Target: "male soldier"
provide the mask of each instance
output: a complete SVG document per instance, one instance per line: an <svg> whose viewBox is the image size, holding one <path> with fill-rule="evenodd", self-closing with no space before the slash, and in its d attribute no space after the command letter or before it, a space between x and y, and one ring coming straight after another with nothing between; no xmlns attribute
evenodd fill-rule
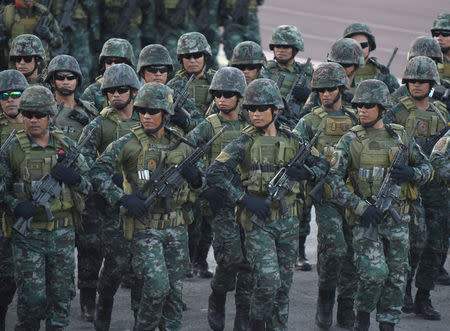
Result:
<svg viewBox="0 0 450 331"><path fill-rule="evenodd" d="M95 104L96 109L100 112L104 108L108 106L108 100L101 90L101 85L104 77L102 76L106 69L116 64L123 63L133 67L135 66L135 58L131 44L126 39L112 38L104 43L102 50L99 56L99 67L100 75L95 80L95 82L88 86L80 97L80 99L88 101Z"/></svg>
<svg viewBox="0 0 450 331"><path fill-rule="evenodd" d="M79 288L86 288L87 299L86 303L90 305L92 299L91 294L95 300L95 287L99 295L95 310L95 330L108 330L110 322L114 296L120 284L122 276L127 269L129 258L129 244L125 239L119 225L118 217L119 212L118 208L106 208L106 202L98 193L94 193L87 199L87 210L83 220L86 238L93 238L84 243L86 249L78 254L86 254L82 260L86 262L86 266L79 266L84 272L79 274ZM86 144L82 150L88 164L92 166L98 155L102 153L110 143L125 135L138 121L138 116L133 110L133 100L140 86L136 73L129 65L121 63L107 68L102 79L101 91L106 97L110 106L104 108L100 114L85 127L80 137L80 142L91 128L95 130L91 138ZM123 180L121 173L116 172L112 178L119 186ZM103 266L99 276L98 272L104 259Z"/></svg>
<svg viewBox="0 0 450 331"><path fill-rule="evenodd" d="M247 330L250 305L251 290L253 286L250 269L244 253L244 247L241 237L242 227L235 221L234 202L228 199L224 202L222 197L215 188L209 188L200 195L209 201L212 214L209 218L214 235L213 247L217 265L215 274L211 282L212 293L209 297L208 312L208 322L212 330L223 330L225 321L225 304L227 292L236 290L235 298L236 312L234 330ZM209 165L219 154L226 145L239 136L240 132L247 123L239 104L244 95L246 84L244 75L240 70L230 67L222 67L214 76L209 90L214 98L214 107L218 112L209 116L188 134L188 138L192 140L197 145L207 142L223 127L228 128L212 145L211 150L204 160L205 166Z"/></svg>
<svg viewBox="0 0 450 331"><path fill-rule="evenodd" d="M356 284L356 274L353 261L352 237L350 228L343 215L345 211L330 202L318 198L315 202L316 220L318 227L318 258L319 290L316 314L316 324L323 329L329 329L332 324L333 310L336 287L339 291L337 316L338 324L344 328L352 328L354 323L353 301ZM335 147L341 136L348 132L352 126L359 124L357 116L352 108L343 107L342 97L344 90L350 87L346 72L340 64L330 62L319 65L314 72L311 84L312 90L318 93L322 106L313 109L311 113L301 118L293 132L310 140L318 130L323 130L316 142L315 146L329 161L332 157Z"/></svg>
<svg viewBox="0 0 450 331"><path fill-rule="evenodd" d="M415 135L417 142L428 156L434 144L434 138L448 127L449 115L445 105L439 101L430 102L429 97L430 91L435 84L439 84L440 81L436 65L432 59L424 56L416 56L408 62L401 82L406 84L411 95L400 98L399 103L386 115L385 123L397 123L405 127L406 131L411 132L415 122L420 120ZM438 217L439 211L443 206L440 193L441 187L439 183L431 182L420 191L420 196L415 188L410 189L412 205L421 207L421 196L423 200L423 207L425 207L425 213L427 233L427 241L423 252L419 262L412 263L412 267L418 266L415 285L418 289L415 300L414 308L412 307L411 284L413 273L408 281L405 297L405 312L414 312L427 319L440 320L440 314L432 307L430 299L430 292L434 287L435 280L439 273L441 257L444 246L443 230L445 230Z"/></svg>
<svg viewBox="0 0 450 331"><path fill-rule="evenodd" d="M207 177L208 185L216 189L240 206L236 217L245 229L245 245L247 256L253 270L255 284L252 295L250 313L250 327L251 331L270 329L286 329L288 320L289 292L293 275L293 266L297 255L298 243L298 206L295 202L296 195L299 191L300 185L296 182L291 193L289 190L284 197L288 211L283 215L280 211L279 201L268 202L264 200L268 193L268 183L279 169L288 164L303 143L302 139L294 134L285 126L277 128L275 124L277 114L284 106L280 91L271 79L257 79L248 85L243 101L243 107L248 110L252 124L243 129L241 135L225 147L209 168ZM315 181L324 175L328 166L326 159L314 148L306 160L311 170L297 164L288 169L287 174L292 181L310 180ZM239 167L242 185L237 185L230 180ZM250 220L254 214L261 225L255 227Z"/></svg>
<svg viewBox="0 0 450 331"><path fill-rule="evenodd" d="M450 79L450 14L440 14L434 22L433 26L431 29L431 34L438 42L441 48L444 57L443 59L443 63L438 65L438 70L441 78L446 79Z"/></svg>
<svg viewBox="0 0 450 331"><path fill-rule="evenodd" d="M289 105L289 113L282 114L280 120L285 124L293 128L300 118L300 112L310 92L310 84L312 76L314 70L312 65L301 64L295 61L295 57L299 51L304 52L304 42L301 33L295 26L285 25L280 25L274 31L269 46L274 53L274 60L270 60L261 72L261 77L268 78L278 82L281 76L283 80L280 89L283 97L287 97L292 89L293 101ZM301 76L298 82L299 75Z"/></svg>
<svg viewBox="0 0 450 331"><path fill-rule="evenodd" d="M75 294L73 281L75 264L74 250L75 246L75 233L74 228L79 218L79 213L84 207L84 197L92 187L85 174L89 169L81 154L72 166L66 166L56 160L71 152L70 147L75 147L75 143L58 130L49 130L51 118L56 110L56 103L50 90L41 86L31 86L23 92L19 107L24 118L25 130L18 132L14 141L7 151L2 163L5 168L5 182L9 188L5 194L5 202L14 218L6 221L9 231L12 231L12 240L15 274L18 291L17 312L18 320L14 330L39 330L41 320L45 320L47 330L66 329L69 323L70 302ZM50 206L53 219L49 219L43 206L35 205L31 196L33 183L40 180L44 175L49 175L59 182L62 192L52 201ZM21 219L32 220L24 234L10 228L12 223Z"/></svg>
<svg viewBox="0 0 450 331"><path fill-rule="evenodd" d="M255 79L259 78L260 71L266 63L266 58L260 45L252 41L245 41L236 45L233 52L229 65L236 68L240 69L244 74L247 84L248 84Z"/></svg>
<svg viewBox="0 0 450 331"><path fill-rule="evenodd" d="M2 111L0 115L0 147L9 136L12 130L19 130L24 129L23 118L19 111L19 105L22 92L29 86L24 76L19 72L15 70L5 70L0 72L0 107ZM2 284L0 291L0 330L5 330L5 319L8 307L12 300L16 289L16 285L14 279L14 269L10 239L5 237L3 232L0 230L0 284ZM2 202L0 206L0 214L3 214L5 207ZM2 155L0 156L1 161Z"/></svg>
<svg viewBox="0 0 450 331"><path fill-rule="evenodd" d="M0 23L2 20L6 29L6 33L9 39L8 46L4 48L5 54L6 57L12 47L11 46L12 40L18 36L24 34L35 34L44 42L46 55L49 57L49 46L53 49L61 46L63 39L63 37L57 22L46 6L37 3L33 0L16 0L14 4L10 4L4 7L0 14Z"/></svg>
<svg viewBox="0 0 450 331"><path fill-rule="evenodd" d="M375 37L370 29L366 24L360 23L353 23L346 27L342 37L355 39L360 44L363 51L364 65L357 70L355 78L355 83L356 87L361 81L368 79L377 79L385 82L391 92L395 91L399 86L396 78L389 73L389 68L379 63L375 57L369 57L371 51L376 50L376 44Z"/></svg>
<svg viewBox="0 0 450 331"><path fill-rule="evenodd" d="M15 69L21 72L26 78L30 85L43 85L43 81L42 72L46 65L46 55L40 39L34 35L28 34L24 34L15 38L12 43L9 55L10 62L15 65Z"/></svg>
<svg viewBox="0 0 450 331"><path fill-rule="evenodd" d="M331 168L326 182L335 201L352 212L349 221L357 216L353 230L353 247L355 251L358 280L358 286L356 298L356 331L369 330L371 311L377 308L377 319L381 331L394 330L394 326L399 323L408 267L408 225L409 219L406 193L407 183L424 184L431 176L432 168L427 159L415 144L414 140L410 141L406 132L399 124L384 125L382 120L385 110L392 105L387 85L380 81L371 79L361 82L358 86L352 101L357 108L361 124L354 127L340 139L330 162ZM374 204L373 196L377 195L389 168L393 154L403 146L411 146L406 153L407 164L395 166L389 174L392 181L402 187L398 198L393 198L391 206L400 216L395 220L390 211L384 215ZM376 238L366 238L366 232L370 226L378 229Z"/></svg>
<svg viewBox="0 0 450 331"><path fill-rule="evenodd" d="M133 269L142 285L141 299L135 311L136 317L135 330L177 330L181 329L182 309L182 293L184 272L187 256L187 231L181 207L187 200L190 188L199 189L203 186L201 171L193 164L185 163L180 172L189 185L184 185L169 198L158 197L152 206L146 206L143 199L153 191L145 184L149 181L147 175L166 170L169 166L181 163L191 152L191 148L180 141L179 136L168 132L165 127L166 118L172 111L172 90L160 83L147 83L139 90L134 103L134 110L139 113L140 124L132 128L131 132L109 145L93 166L92 173L94 183L99 185L99 191L112 207L124 206L124 211L121 215L125 235L128 240L132 240L133 254ZM124 173L123 189L117 186L111 179L118 167Z"/></svg>

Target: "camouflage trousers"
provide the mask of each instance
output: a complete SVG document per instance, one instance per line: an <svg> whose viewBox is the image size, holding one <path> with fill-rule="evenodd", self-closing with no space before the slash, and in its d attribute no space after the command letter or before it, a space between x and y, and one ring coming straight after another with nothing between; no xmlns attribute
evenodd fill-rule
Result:
<svg viewBox="0 0 450 331"><path fill-rule="evenodd" d="M299 223L297 217L278 219L266 224L264 230L254 226L253 231L246 231L245 236L245 245L247 252L247 257L252 268L255 281L251 301L250 318L257 320L265 320L267 330L287 330L289 307L289 293L293 277L293 269L298 250Z"/></svg>
<svg viewBox="0 0 450 331"><path fill-rule="evenodd" d="M69 317L71 301L75 295L74 279L75 259L74 255L75 241L75 232L72 226L51 231L32 229L26 238L16 233L12 233L12 244L14 261L15 277L18 291L17 312L18 319L15 330L22 330L26 331L39 330L41 320L46 320L46 330L66 330L69 323Z"/></svg>
<svg viewBox="0 0 450 331"><path fill-rule="evenodd" d="M352 231L345 219L337 209L332 204L315 204L316 217L316 221L318 228L318 247L317 251L318 259L317 269L319 277L318 285L319 289L326 290L333 290L338 289L340 299L354 299L357 284L356 271L353 259Z"/></svg>
<svg viewBox="0 0 450 331"><path fill-rule="evenodd" d="M16 284L14 278L14 268L12 252L11 241L9 238L5 238L0 230L0 289L0 308L7 309L8 305L12 302L16 288Z"/></svg>
<svg viewBox="0 0 450 331"><path fill-rule="evenodd" d="M409 240L410 244L409 257L410 273L409 271L408 281L412 281L414 277L422 255L424 250L426 246L427 238L427 227L425 217L425 211L420 196L418 199L410 202L411 207L410 212L411 220L409 224Z"/></svg>
<svg viewBox="0 0 450 331"><path fill-rule="evenodd" d="M235 298L236 308L248 313L250 306L250 298L252 293L253 283L252 275L250 266L246 258L244 243L244 235L242 227L234 221L234 207L227 207L220 210L212 220L211 225L214 235L213 245L214 255L217 265L215 273L211 283L211 287L214 292L220 294L225 294L230 291L236 290Z"/></svg>
<svg viewBox="0 0 450 331"><path fill-rule="evenodd" d="M154 330L159 327L159 330L180 330L182 317L182 297L183 281L187 256L187 230L185 225L159 230L155 229L135 230L132 245L132 252L133 256L132 265L141 290L135 292L140 294L140 297L135 297L132 304L132 309L137 312L137 330Z"/></svg>
<svg viewBox="0 0 450 331"><path fill-rule="evenodd" d="M193 221L188 227L188 241L189 255L191 263L197 268L207 267L207 256L213 240L213 234L209 220L211 217L209 208L201 200L197 199L192 205Z"/></svg>
<svg viewBox="0 0 450 331"><path fill-rule="evenodd" d="M379 239L376 241L372 241L364 237L364 232L368 229L355 224L353 231L353 243L356 259L356 265L358 276L358 286L356 298L356 307L357 311L371 312L377 307L377 322L399 323L405 290L407 276L409 271L408 259L409 243L409 230L408 225L410 217L405 213L400 222L397 222L389 216L383 219L382 223L379 227Z"/></svg>

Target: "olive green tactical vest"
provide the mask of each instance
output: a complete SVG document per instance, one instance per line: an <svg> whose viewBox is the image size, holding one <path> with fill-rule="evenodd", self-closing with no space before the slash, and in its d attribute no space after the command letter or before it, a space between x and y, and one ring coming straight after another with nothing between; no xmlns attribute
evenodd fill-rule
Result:
<svg viewBox="0 0 450 331"><path fill-rule="evenodd" d="M367 64L357 69L354 79L355 86L357 86L361 81L374 78L376 74L379 70L373 63L367 63Z"/></svg>
<svg viewBox="0 0 450 331"><path fill-rule="evenodd" d="M188 94L190 98L194 98L197 109L203 114L205 114L213 99L209 92L210 82L216 71L211 69L209 69L205 75L209 76L209 81L205 78L198 79L194 79L188 89ZM182 78L186 83L189 78L189 74L188 74L183 70L175 75Z"/></svg>
<svg viewBox="0 0 450 331"><path fill-rule="evenodd" d="M18 130L23 130L25 127L23 123L10 123L3 114L0 114L0 147L9 136L14 129Z"/></svg>
<svg viewBox="0 0 450 331"><path fill-rule="evenodd" d="M450 63L438 63L438 65L437 65L440 78L443 79L450 79Z"/></svg>
<svg viewBox="0 0 450 331"><path fill-rule="evenodd" d="M79 138L84 127L80 122L76 120L77 117L72 114L72 111L79 113L79 116L82 116L90 120L90 117L86 111L80 105L76 105L74 109L70 108L65 108L61 109L55 117L53 121L54 125L62 131L63 131L66 136L75 141L78 141L78 137Z"/></svg>
<svg viewBox="0 0 450 331"><path fill-rule="evenodd" d="M267 61L266 69L271 73L271 79L277 82L278 78L281 73L284 77L284 79L281 86L280 91L283 97L287 96L292 88L293 85L297 78L300 69L298 69L299 64L295 63L288 68L281 68L277 62L273 60ZM307 85L309 86L310 82ZM310 76L309 80L310 81Z"/></svg>

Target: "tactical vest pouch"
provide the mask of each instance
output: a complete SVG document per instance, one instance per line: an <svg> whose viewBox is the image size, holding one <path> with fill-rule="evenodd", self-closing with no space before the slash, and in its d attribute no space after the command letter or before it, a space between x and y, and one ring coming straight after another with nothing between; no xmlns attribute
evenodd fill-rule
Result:
<svg viewBox="0 0 450 331"><path fill-rule="evenodd" d="M51 231L55 230L59 228L68 227L70 227L74 225L74 218L71 211L64 211L62 212L58 212L54 214L55 218L55 220L51 222L31 222L30 227L36 229Z"/></svg>
<svg viewBox="0 0 450 331"><path fill-rule="evenodd" d="M245 231L252 231L254 226L250 220L253 214L245 208L236 207L235 218L236 222L241 224ZM292 200L289 202L287 202L288 208L288 215L284 218L299 217L299 208L301 211L301 207L297 206L299 205ZM282 218L278 204L279 203L273 203L271 206L271 210L270 221L269 223L275 220Z"/></svg>
<svg viewBox="0 0 450 331"><path fill-rule="evenodd" d="M208 108L210 99L209 98L209 85L191 85L192 89L192 95L196 102L196 104L202 112L204 114Z"/></svg>
<svg viewBox="0 0 450 331"><path fill-rule="evenodd" d="M326 135L337 136L341 136L347 133L349 130L353 125L352 121L348 118L339 118L327 117L326 121L325 132Z"/></svg>
<svg viewBox="0 0 450 331"><path fill-rule="evenodd" d="M433 136L438 132L444 127L443 123L439 121L439 119L437 115L430 112L430 116L422 116L418 111L416 116L408 116L406 123L405 128L407 132L411 132L413 128L415 121L419 119L419 123L415 133L415 137L423 137L427 138Z"/></svg>
<svg viewBox="0 0 450 331"><path fill-rule="evenodd" d="M121 212L120 219L123 225L124 236L128 240L132 240L135 230L142 230L150 228L159 230L176 227L185 224L182 209L177 210L169 213L163 214L154 213L149 215L146 219L147 225L142 224L140 221L136 220L131 217L127 216Z"/></svg>

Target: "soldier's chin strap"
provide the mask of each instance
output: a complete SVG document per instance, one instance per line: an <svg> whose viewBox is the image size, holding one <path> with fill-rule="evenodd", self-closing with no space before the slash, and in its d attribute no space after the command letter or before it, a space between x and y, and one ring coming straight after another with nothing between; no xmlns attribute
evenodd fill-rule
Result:
<svg viewBox="0 0 450 331"><path fill-rule="evenodd" d="M219 109L219 111L224 113L227 114L231 113L233 111L238 107L240 98L238 95L238 98L234 106L230 109L223 110Z"/></svg>
<svg viewBox="0 0 450 331"><path fill-rule="evenodd" d="M130 95L127 101L124 103L116 105L114 105L110 103L111 107L117 109L121 110L122 109L126 107L133 99L133 93L131 88L130 91Z"/></svg>
<svg viewBox="0 0 450 331"><path fill-rule="evenodd" d="M163 115L163 119L161 121L160 125L157 127L153 129L144 129L144 132L148 134L152 134L158 132L162 127L166 125L166 119Z"/></svg>
<svg viewBox="0 0 450 331"><path fill-rule="evenodd" d="M338 87L339 91L335 98L334 99L330 104L323 105L325 109L326 108L332 108L334 105L340 98L342 94L341 87Z"/></svg>
<svg viewBox="0 0 450 331"><path fill-rule="evenodd" d="M379 112L378 110L378 115L376 119L372 121L367 123L362 123L361 121L361 125L365 128L369 128L376 124L379 120L384 118L384 115L383 110L385 109L380 108Z"/></svg>
<svg viewBox="0 0 450 331"><path fill-rule="evenodd" d="M273 114L273 109L272 112L272 120L263 126L261 127L257 127L256 129L261 132L265 132L266 129L273 123L278 119L281 114L281 109L279 109L277 114L274 117Z"/></svg>
<svg viewBox="0 0 450 331"><path fill-rule="evenodd" d="M65 96L67 96L71 95L75 93L75 89L72 90L64 88L60 88L56 87L56 84L55 86L55 90L56 90L61 94Z"/></svg>

